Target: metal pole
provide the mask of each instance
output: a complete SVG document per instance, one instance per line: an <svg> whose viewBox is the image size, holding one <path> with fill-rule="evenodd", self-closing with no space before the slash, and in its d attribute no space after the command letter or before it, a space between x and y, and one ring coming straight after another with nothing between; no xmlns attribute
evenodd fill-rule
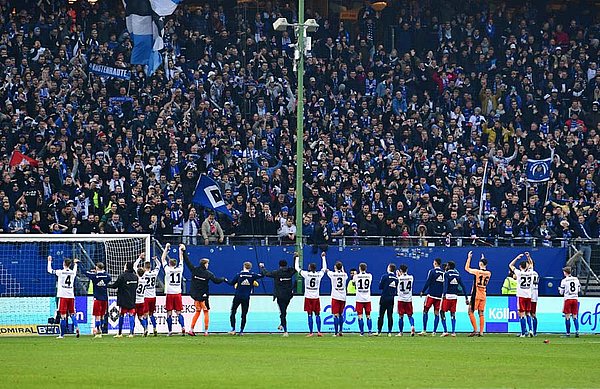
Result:
<svg viewBox="0 0 600 389"><path fill-rule="evenodd" d="M305 29L304 22L304 0L298 0L298 22L299 26L296 28L297 40L297 47L300 53L297 65L297 124L296 165L296 224L297 228L296 235L296 250L298 254L300 267L303 267L303 240L302 235L303 213L302 207L303 203L303 154L304 150L303 139L304 128L303 111L303 106L304 88L303 84L304 68L304 33ZM297 277L297 289L298 293L302 293L302 277Z"/></svg>

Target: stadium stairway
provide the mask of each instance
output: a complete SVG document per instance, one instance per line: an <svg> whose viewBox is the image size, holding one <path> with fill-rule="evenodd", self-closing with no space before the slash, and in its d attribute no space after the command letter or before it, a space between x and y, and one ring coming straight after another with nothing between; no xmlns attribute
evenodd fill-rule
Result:
<svg viewBox="0 0 600 389"><path fill-rule="evenodd" d="M11 274L4 266L0 261L0 297L4 297L17 296L21 293L21 285Z"/></svg>

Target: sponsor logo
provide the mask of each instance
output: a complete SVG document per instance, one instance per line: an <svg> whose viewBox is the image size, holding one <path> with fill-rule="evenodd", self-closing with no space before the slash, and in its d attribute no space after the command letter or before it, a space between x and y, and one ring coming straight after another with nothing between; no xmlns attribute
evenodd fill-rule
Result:
<svg viewBox="0 0 600 389"><path fill-rule="evenodd" d="M48 335L59 335L60 333L60 329L58 325L37 325L37 334L41 336Z"/></svg>
<svg viewBox="0 0 600 389"><path fill-rule="evenodd" d="M597 330L600 319L600 303L597 303L592 311L586 311L580 312L580 320L582 326L590 326L592 332Z"/></svg>
<svg viewBox="0 0 600 389"><path fill-rule="evenodd" d="M0 336L29 336L38 334L35 325L0 325Z"/></svg>

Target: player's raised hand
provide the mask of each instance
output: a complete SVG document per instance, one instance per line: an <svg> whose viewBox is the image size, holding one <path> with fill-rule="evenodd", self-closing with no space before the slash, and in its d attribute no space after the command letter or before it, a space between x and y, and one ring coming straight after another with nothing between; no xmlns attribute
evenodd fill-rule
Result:
<svg viewBox="0 0 600 389"><path fill-rule="evenodd" d="M74 258L74 263L80 263L80 260L78 258Z"/></svg>
<svg viewBox="0 0 600 389"><path fill-rule="evenodd" d="M530 258L530 253L528 252L526 252L524 253L527 258Z"/></svg>
<svg viewBox="0 0 600 389"><path fill-rule="evenodd" d="M171 243L166 243L165 246L165 250L169 250L171 245L169 244Z"/></svg>
<svg viewBox="0 0 600 389"><path fill-rule="evenodd" d="M324 258L326 257L326 253L324 251L321 253L321 257Z"/></svg>
<svg viewBox="0 0 600 389"><path fill-rule="evenodd" d="M523 257L524 255L522 252L521 254L517 255L517 259L519 259Z"/></svg>
<svg viewBox="0 0 600 389"><path fill-rule="evenodd" d="M186 246L182 243L179 245L179 249L182 251L185 251L186 250Z"/></svg>
<svg viewBox="0 0 600 389"><path fill-rule="evenodd" d="M481 253L481 258L482 260L486 258L485 257L483 253Z"/></svg>
<svg viewBox="0 0 600 389"><path fill-rule="evenodd" d="M472 256L472 251L469 251L468 254L468 259L471 260Z"/></svg>
<svg viewBox="0 0 600 389"><path fill-rule="evenodd" d="M264 263L261 262L257 265L262 268L264 267Z"/></svg>

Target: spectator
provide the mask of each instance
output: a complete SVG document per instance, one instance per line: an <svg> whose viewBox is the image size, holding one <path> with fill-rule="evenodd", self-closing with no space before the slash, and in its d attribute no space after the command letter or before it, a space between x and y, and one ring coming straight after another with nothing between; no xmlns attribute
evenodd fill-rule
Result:
<svg viewBox="0 0 600 389"><path fill-rule="evenodd" d="M293 222L293 218L289 215L286 220L286 224L280 228L278 232L278 236L283 243L294 243L296 238L296 227Z"/></svg>
<svg viewBox="0 0 600 389"><path fill-rule="evenodd" d="M201 228L201 232L205 245L213 244L218 243L222 243L224 238L224 234L220 224L215 219L214 213L210 212L207 217L203 222Z"/></svg>

